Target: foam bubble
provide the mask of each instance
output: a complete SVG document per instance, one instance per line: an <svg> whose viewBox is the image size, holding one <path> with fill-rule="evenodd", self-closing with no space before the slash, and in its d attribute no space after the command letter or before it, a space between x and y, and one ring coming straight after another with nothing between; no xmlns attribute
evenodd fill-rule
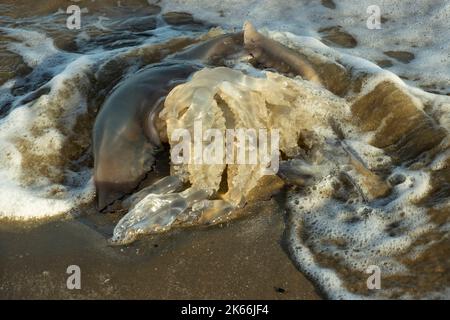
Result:
<svg viewBox="0 0 450 320"><path fill-rule="evenodd" d="M47 37L45 34L35 31L20 29L4 28L0 28L0 30L4 32L11 37L19 41L10 43L9 42L8 49L22 56L27 65L31 67L35 67L52 57L59 54L59 51L55 47L52 39Z"/></svg>
<svg viewBox="0 0 450 320"><path fill-rule="evenodd" d="M64 151L69 139L78 133L74 131L77 116L87 113L87 94L90 88L89 74L93 63L88 57L81 57L68 64L66 68L46 84L51 88L48 94L44 94L37 99L26 104L18 106L0 121L0 192L1 196L0 207L0 217L6 217L14 219L22 219L46 217L67 212L93 199L94 191L90 168L82 168L76 172L68 169Z"/></svg>
<svg viewBox="0 0 450 320"><path fill-rule="evenodd" d="M450 37L446 36L450 27L450 4L446 2L408 0L404 1L363 0L355 2L354 0L335 0L336 8L332 10L321 5L320 1L306 1L286 0L282 2L270 0L247 1L243 3L236 0L169 0L163 0L161 4L164 12L173 11L184 11L193 13L196 17L231 28L241 29L243 21L250 20L259 28L291 32L298 35L320 39L324 36L318 31L323 28L338 26L356 38L357 44L354 48L340 48L339 52L352 55L354 60L360 58L374 62L388 60L393 64L389 70L403 77L409 83L419 85L439 92L450 93L448 85L450 81ZM366 24L369 17L367 10L372 5L379 6L383 20L380 29L369 29ZM408 63L402 62L388 56L384 53L389 51L414 53L414 59ZM312 39L300 44L310 46Z"/></svg>
<svg viewBox="0 0 450 320"><path fill-rule="evenodd" d="M346 290L338 271L330 269L333 265L322 266L316 261L317 255L325 255L332 258L335 263L342 264L347 268L362 273L371 265L379 265L384 276L407 272L406 266L396 260L396 256L409 249L416 240L434 227L427 217L425 210L412 204L410 200L424 194L428 180L424 177L413 172L402 170L402 174L406 177L405 181L395 188L393 200L384 205L376 202L366 203L360 201L343 203L328 196L333 190L336 177L330 174L318 183L305 194L300 195L291 191L288 202L288 206L292 213L290 229L291 250L301 268L312 275L316 279L327 294L332 298L353 297L364 297L354 292ZM314 262L304 260L309 255ZM334 279L331 283L329 279Z"/></svg>

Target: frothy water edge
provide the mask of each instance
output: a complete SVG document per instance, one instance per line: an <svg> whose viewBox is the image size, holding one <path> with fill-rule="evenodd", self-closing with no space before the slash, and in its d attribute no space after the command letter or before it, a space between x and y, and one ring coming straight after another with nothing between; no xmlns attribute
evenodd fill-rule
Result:
<svg viewBox="0 0 450 320"><path fill-rule="evenodd" d="M376 74L363 83L361 92L348 95L347 99L351 105L355 98L369 94L385 81L398 85L419 106L423 106L426 115L447 132L436 153L419 169L410 168L411 161L397 163L386 178L394 181L396 176L401 176L400 183L392 183L392 196L387 203L375 198L369 201L346 203L329 197L335 190L333 183L339 172L339 163L324 168L328 175L317 177L317 183L305 192L289 191L288 205L291 223L288 227L291 253L302 271L312 277L330 298L437 297L448 298L448 288L437 288L434 293L428 288L422 292L389 290L368 292L352 284L368 277L355 279L344 271L352 270L363 274L368 265L381 264L383 274L391 276L415 273L396 257L411 248L420 237L438 229L444 236L409 254L413 258L422 255L432 243L448 240L449 231L448 220L440 223L432 222L427 214L431 207L442 211L442 216L448 214L449 198L444 194L444 199L426 206L419 202L433 189L430 181L433 173L448 170L449 160L450 100L447 96L431 94L405 84L402 79L366 60L349 55L345 50L331 49L315 38L298 36L293 33L267 30L268 36L289 46L313 55L318 53L347 67L351 65L355 74ZM14 78L0 86L0 106L10 104L11 111L0 119L0 216L21 220L41 218L62 214L94 200L91 160L83 156L89 148L90 128L79 124L86 114L99 107L90 107L93 85L111 60L140 54L158 43L182 36L198 37L199 32L181 32L164 27L160 34L139 48L133 47L99 51L89 54L66 53L56 48L51 39L35 32L1 29L19 41L8 48L22 56L24 61L32 68L31 81L48 78L42 85L18 95L11 94L11 89L17 88ZM369 162L386 154L381 148L370 149L369 142L374 139L374 132L356 132L349 128L342 128L347 135L345 142L363 145L358 155L366 153ZM320 131L331 146L331 153L337 152L336 160L343 155L335 134ZM124 68L124 74L131 73L140 66L131 64ZM341 265L338 271L332 269L333 264L327 260L331 255L337 258L332 262ZM23 104L31 94L40 91L45 93ZM68 153L69 159L59 159L60 153ZM365 163L370 167L377 167L377 163ZM70 161L79 154L79 161ZM402 220L401 226L391 225ZM63 161L72 162L68 167ZM23 168L28 160L29 167ZM47 87L48 92L40 90ZM388 235L394 231L394 237Z"/></svg>

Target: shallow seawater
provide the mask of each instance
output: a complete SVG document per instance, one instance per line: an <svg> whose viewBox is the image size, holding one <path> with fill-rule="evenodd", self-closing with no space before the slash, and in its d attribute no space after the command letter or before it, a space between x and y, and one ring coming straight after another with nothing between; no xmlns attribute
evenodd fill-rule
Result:
<svg viewBox="0 0 450 320"><path fill-rule="evenodd" d="M287 208L286 227L289 252L298 269L305 273L329 298L449 298L450 278L450 89L447 73L430 73L440 62L448 71L448 58L443 53L449 42L450 34L444 34L441 48L426 39L410 49L414 55L389 40L386 47L372 50L363 39L366 29L359 34L353 16L343 24L352 31L345 31L333 20L346 9L328 0L314 6L306 1L304 7L314 15L334 17L319 25L315 22L300 28L265 22L264 12L252 11L250 15L263 29L264 34L297 52L308 60L322 80L322 86L316 86L304 80L268 70L269 78L280 83L285 79L295 97L289 100L296 108L276 119L278 126L291 129L284 131L286 145L295 141L295 148L286 148L279 175L285 180L287 196L281 205ZM0 223L64 218L80 211L93 211L95 192L93 177L92 130L96 115L102 104L120 82L144 67L163 61L168 56L194 44L239 27L235 25L236 15L225 24L226 16L233 11L222 10L227 0L215 11L207 7L201 10L192 5L192 13L174 12L173 3L148 4L153 1L82 1L76 4L83 8L81 30L69 30L66 26L68 1L2 1L0 7L0 168ZM261 82L244 101L235 100L237 105L251 105L265 100L266 107L277 105L278 93L264 90L265 73L240 58L225 64L248 78L230 79L230 86L242 90L242 83L253 77ZM381 289L370 290L367 286L369 266L377 266L381 272ZM436 25L443 26L449 6L436 8L429 4ZM388 26L396 21L408 21L396 8L387 15ZM426 23L426 14L421 21L415 16L414 23L418 28ZM420 61L425 62L424 77L420 79ZM168 155L159 155L159 163L167 163ZM169 169L163 168L152 178L166 174ZM425 61L427 52L435 60L434 64ZM267 15L275 8L267 0ZM379 50L384 50L386 58L380 60ZM395 25L392 34L399 34L399 27ZM227 99L236 98L231 90ZM418 39L409 38L407 46Z"/></svg>

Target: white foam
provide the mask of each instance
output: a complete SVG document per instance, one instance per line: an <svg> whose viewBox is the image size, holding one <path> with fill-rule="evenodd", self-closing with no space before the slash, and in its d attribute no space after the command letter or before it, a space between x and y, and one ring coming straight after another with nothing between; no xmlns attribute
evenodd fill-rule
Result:
<svg viewBox="0 0 450 320"><path fill-rule="evenodd" d="M34 68L35 67L52 57L52 56L60 54L54 45L53 40L42 33L35 31L20 29L5 28L1 27L0 30L3 31L13 38L17 40L18 42L9 43L7 47L11 51L21 55L27 65Z"/></svg>
<svg viewBox="0 0 450 320"><path fill-rule="evenodd" d="M49 172L39 173L39 167L43 163L36 163L36 168L23 168L27 155L31 155L45 164L49 157L58 158L62 156L63 149L74 129L77 117L88 112L87 96L92 87L91 80L99 66L113 57L132 52L136 52L153 44L186 35L197 35L201 33L174 29L167 26L162 26L154 31L141 45L128 48L120 48L108 51L103 50L100 46L88 54L84 55L62 51L55 47L53 39L42 32L1 27L0 30L13 40L7 44L7 49L21 56L26 64L34 69L27 78L30 83L35 79L41 79L43 74L50 75L50 80L43 85L51 91L24 105L21 101L30 94L30 89L22 95L12 94L12 90L19 79L12 79L0 86L0 105L6 105L12 102L10 112L0 120L0 218L7 218L24 220L51 217L76 209L81 205L93 200L95 196L91 168L80 168L73 172L68 168L50 164L44 169ZM56 183L51 177L63 177L63 182ZM80 32L76 41L80 42L86 33ZM35 92L40 88L34 87Z"/></svg>
<svg viewBox="0 0 450 320"><path fill-rule="evenodd" d="M443 128L450 129L450 98L425 92L405 85L398 75L409 78L410 83L424 85L436 85L444 92L450 92L450 35L450 3L431 0L424 1L362 0L336 0L336 11L321 6L319 1L276 0L162 0L163 11L189 11L196 17L233 29L240 30L244 21L250 20L258 27L266 28L266 35L291 47L318 53L352 67L354 72L367 72L376 75L363 87L363 94L370 91L381 81L388 80L407 90L414 99L430 107L430 113ZM427 246L411 248L412 243L434 226L428 219L424 209L415 205L414 201L424 196L430 190L430 174L425 171L414 171L399 167L391 173L405 178L395 185L389 198L367 203L358 199L345 203L332 198L333 184L339 171L344 169L345 152L329 142L337 142L331 128L317 127L315 131L322 139L328 152L334 155L323 164L313 164L320 170L315 184L304 193L290 193L288 204L291 210L289 229L290 248L299 267L313 278L331 298L365 298L346 289L345 282L334 268L321 266L317 260L316 251L333 254L349 268L356 271L363 271L371 264L379 265L385 274L402 274L406 267L395 259L395 255L407 249L412 249L411 256L420 254ZM18 105L4 118L0 119L0 217L19 219L43 218L65 213L93 200L94 192L91 168L83 168L75 172L67 168L49 167L50 171L63 174L65 183L57 183L35 171L30 182L24 179L24 151L20 147L19 140L32 141L25 151L37 156L59 155L68 137L67 132L73 132L76 117L87 112L86 93L90 86L89 77L94 64L100 65L108 56L125 52L130 48L122 48L106 53L100 48L88 56L64 53L55 48L52 39L35 31L1 28L0 29L16 40L8 45L8 49L22 56L25 62L39 72L49 71L54 78L47 84L51 91L37 100L24 105ZM370 170L389 165L390 159L383 151L368 145L372 133L363 133L344 127L348 144ZM340 49L330 48L318 40L320 28L340 25L358 40L356 48ZM384 17L389 19L380 31L366 29L367 6L379 4ZM167 26L155 30L142 46L186 34ZM407 65L383 55L386 50L403 50L415 53L415 59ZM316 109L305 107L304 112L325 119L335 114L326 109L331 105L325 103ZM13 98L9 91L15 83L14 78L0 87L0 102ZM429 169L440 170L445 166L449 155L448 151L435 158ZM258 78L265 77L263 73L241 62L236 68ZM387 72L372 62L388 58L395 63ZM297 79L312 95L316 92L310 83ZM332 244L332 240L345 239L346 250ZM400 221L401 228L395 228L393 236L388 234L389 226ZM56 110L62 111L62 116L55 119L51 113ZM37 136L32 128L37 125L44 129ZM323 101L333 99L317 89L317 95L323 94ZM343 118L350 111L343 107L339 116ZM308 234L308 243L303 242L300 232ZM448 296L448 292L436 292L433 296ZM442 231L448 232L450 225L441 226ZM86 34L81 32L78 40L82 42ZM381 292L372 297L384 297ZM65 125L63 131L56 123Z"/></svg>
<svg viewBox="0 0 450 320"><path fill-rule="evenodd" d="M430 166L430 169L434 171L436 171L441 170L445 168L450 158L450 148L448 149L437 156L433 161Z"/></svg>
<svg viewBox="0 0 450 320"><path fill-rule="evenodd" d="M66 134L72 132L77 116L87 112L86 96L90 83L87 75L94 62L87 57L81 57L68 64L66 68L52 79L47 85L51 88L49 93L30 103L16 107L4 118L0 120L0 217L6 217L14 219L24 219L48 217L67 212L94 198L94 190L91 175L91 169L85 168L78 172L74 172L61 167L49 165L48 170L52 173L65 175L70 184L66 185L53 182L46 175L34 172L30 175L23 166L26 156L31 154L36 157L59 157L68 138ZM60 129L64 126L64 132ZM27 142L24 146L23 141Z"/></svg>
<svg viewBox="0 0 450 320"><path fill-rule="evenodd" d="M394 257L406 250L422 235L434 227L428 219L424 209L414 206L411 201L426 194L429 184L429 178L424 172L410 171L403 169L397 169L394 174L401 174L405 176L405 181L394 188L394 199L385 205L375 202L367 204L358 202L354 203L343 203L331 198L335 176L331 173L304 194L290 193L288 205L292 212L290 230L291 250L302 270L313 276L328 295L332 298L364 298L347 291L341 282L339 274L333 270L324 268L317 263L311 250L316 253L320 252L334 257L346 266L355 272L363 272L371 265L376 265L380 267L383 275L402 274L408 269ZM399 223L398 231L394 234L389 234L388 229L394 223ZM388 296L389 291L384 291L379 293L378 297ZM307 232L307 245L301 240ZM341 248L336 243L344 243Z"/></svg>
<svg viewBox="0 0 450 320"><path fill-rule="evenodd" d="M163 12L172 11L185 11L193 13L196 17L231 28L240 29L244 21L250 20L259 28L267 28L272 30L287 31L300 35L320 39L322 35L317 31L321 28L340 25L357 39L358 44L355 48L339 49L340 52L347 53L368 60L375 61L388 59L393 61L394 65L389 69L397 74L412 79L408 82L424 85L435 85L443 92L450 93L450 36L448 32L450 28L450 2L429 0L425 1L406 0L402 1L386 0L343 0L335 1L336 9L332 10L321 5L319 1L308 1L286 0L282 1L266 0L239 1L234 0L162 0ZM375 4L380 7L382 16L388 20L382 23L380 30L371 30L367 28L368 13L367 8ZM408 64L397 61L385 55L384 51L407 51L415 54L415 59Z"/></svg>

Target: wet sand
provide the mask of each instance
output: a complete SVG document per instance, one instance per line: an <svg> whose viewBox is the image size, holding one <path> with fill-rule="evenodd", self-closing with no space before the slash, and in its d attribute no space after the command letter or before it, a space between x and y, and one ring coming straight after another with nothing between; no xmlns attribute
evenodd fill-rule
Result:
<svg viewBox="0 0 450 320"><path fill-rule="evenodd" d="M254 202L246 207L247 217L220 225L209 227L180 229L164 234L145 237L130 246L110 247L106 241L112 232L114 216L95 213L69 220L51 222L31 227L16 226L4 223L0 224L0 299L321 299L313 286L294 266L283 247L284 213L275 200L271 200ZM66 286L66 268L73 264L81 267L81 290L68 290Z"/></svg>

